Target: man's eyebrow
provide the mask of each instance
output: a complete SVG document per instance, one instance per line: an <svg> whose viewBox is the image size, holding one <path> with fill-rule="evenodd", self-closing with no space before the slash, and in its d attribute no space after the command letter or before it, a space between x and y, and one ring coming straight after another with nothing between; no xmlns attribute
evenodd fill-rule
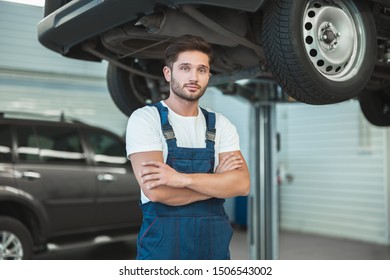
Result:
<svg viewBox="0 0 390 280"><path fill-rule="evenodd" d="M181 63L177 66L194 66L190 63ZM196 67L200 68L198 67L203 67L208 69L210 68L206 65L201 64Z"/></svg>

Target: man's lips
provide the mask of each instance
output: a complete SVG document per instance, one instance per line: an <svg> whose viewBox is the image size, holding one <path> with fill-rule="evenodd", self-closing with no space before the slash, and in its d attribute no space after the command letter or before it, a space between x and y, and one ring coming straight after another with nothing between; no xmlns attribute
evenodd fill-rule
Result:
<svg viewBox="0 0 390 280"><path fill-rule="evenodd" d="M192 84L188 84L184 86L190 90L196 90L200 89L200 86Z"/></svg>

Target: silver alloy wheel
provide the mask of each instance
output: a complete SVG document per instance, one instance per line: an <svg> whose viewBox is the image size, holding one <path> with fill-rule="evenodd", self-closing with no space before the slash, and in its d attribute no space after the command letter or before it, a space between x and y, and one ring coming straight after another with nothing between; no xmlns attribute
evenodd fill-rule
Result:
<svg viewBox="0 0 390 280"><path fill-rule="evenodd" d="M21 242L19 238L14 234L10 232L6 231L0 231L0 260L19 260L23 259L23 247Z"/></svg>
<svg viewBox="0 0 390 280"><path fill-rule="evenodd" d="M316 70L329 80L338 81L346 81L354 77L362 65L366 50L365 44L366 40L361 16L356 6L349 0L318 1L312 0L307 2L303 17L303 27L304 43L307 54Z"/></svg>

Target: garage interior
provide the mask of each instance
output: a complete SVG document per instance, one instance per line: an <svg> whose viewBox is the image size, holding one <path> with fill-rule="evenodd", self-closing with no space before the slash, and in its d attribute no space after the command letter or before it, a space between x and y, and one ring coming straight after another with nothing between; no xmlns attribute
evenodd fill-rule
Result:
<svg viewBox="0 0 390 280"><path fill-rule="evenodd" d="M217 88L210 88L201 101L201 105L224 114L235 124L239 132L242 152L250 167L252 185L249 199L230 199L225 203L235 229L235 233L231 247L232 259L390 259L390 180L389 176L390 154L390 129L371 126L365 119L356 100L351 100L334 105L316 106L292 102L252 102L240 96L223 95ZM42 7L0 1L0 111L10 111L31 114L37 113L58 116L62 113L93 125L99 125L124 137L127 117L118 110L110 98L105 84L106 64L87 62L63 58L40 45L36 37L36 26L42 15ZM38 256L37 259L80 258L92 259L107 258L118 259L134 257L136 239L112 245L112 256L106 254L108 244L100 244L96 247L68 248L65 253L57 251ZM269 87L262 87L263 92Z"/></svg>

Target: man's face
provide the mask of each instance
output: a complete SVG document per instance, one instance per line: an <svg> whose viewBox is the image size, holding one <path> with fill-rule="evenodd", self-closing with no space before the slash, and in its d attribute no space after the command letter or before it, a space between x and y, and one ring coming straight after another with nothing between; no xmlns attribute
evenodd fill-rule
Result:
<svg viewBox="0 0 390 280"><path fill-rule="evenodd" d="M197 51L187 51L179 54L177 61L173 63L172 69L164 66L164 74L166 79L170 84L171 92L181 98L188 101L196 101L203 95L206 90L210 75L209 57L204 53Z"/></svg>

